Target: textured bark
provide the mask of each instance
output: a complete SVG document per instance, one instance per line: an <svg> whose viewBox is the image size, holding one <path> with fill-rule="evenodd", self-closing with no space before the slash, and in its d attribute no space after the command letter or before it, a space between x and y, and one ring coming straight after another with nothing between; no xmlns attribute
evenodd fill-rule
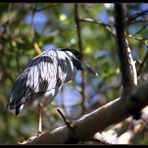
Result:
<svg viewBox="0 0 148 148"><path fill-rule="evenodd" d="M118 54L120 65L121 74L122 78L123 90L123 97L129 93L130 93L133 88L137 85L137 74L135 65L135 61L134 61L131 53L131 49L130 49L128 41L125 37L126 30L126 26L125 17L124 8L123 4L115 4L115 13L116 31L116 37L118 48Z"/></svg>
<svg viewBox="0 0 148 148"><path fill-rule="evenodd" d="M148 98L148 83L143 85L142 85L135 88L131 96L130 95L128 99L121 99L119 98L112 101L101 107L77 120L73 123L73 133L71 132L67 126L64 126L56 129L50 132L47 132L37 137L32 137L32 139L27 140L20 144L59 144L72 143L76 143L79 141L84 141L91 140L94 134L99 131L101 132L102 131L106 128L121 121L122 121L131 115L131 110L140 110L147 105L148 105L147 96ZM78 138L76 140L75 136L76 137Z"/></svg>

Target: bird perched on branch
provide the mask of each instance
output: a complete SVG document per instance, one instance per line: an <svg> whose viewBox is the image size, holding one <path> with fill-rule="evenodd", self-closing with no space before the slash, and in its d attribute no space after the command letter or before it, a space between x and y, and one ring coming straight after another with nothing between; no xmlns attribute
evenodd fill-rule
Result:
<svg viewBox="0 0 148 148"><path fill-rule="evenodd" d="M49 50L44 52L40 55L32 59L28 64L22 71L18 76L13 86L8 104L8 109L14 111L17 116L21 111L22 111L23 107L28 105L29 104L39 109L39 125L38 132L41 133L42 131L42 114L44 107L48 106L55 97L61 88L64 84L65 83L69 81L75 76L77 71L83 69L88 71L96 75L97 75L97 73L91 69L91 68L82 57L82 54L78 51L74 49L62 48L61 49Z"/></svg>

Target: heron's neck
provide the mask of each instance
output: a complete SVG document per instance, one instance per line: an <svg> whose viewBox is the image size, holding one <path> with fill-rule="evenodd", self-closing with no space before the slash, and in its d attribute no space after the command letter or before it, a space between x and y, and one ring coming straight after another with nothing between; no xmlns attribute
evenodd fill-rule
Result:
<svg viewBox="0 0 148 148"><path fill-rule="evenodd" d="M66 82L67 82L71 80L76 74L77 70L73 63L71 59L65 52L61 51L59 53L58 51L59 64L60 62L59 71L60 78L61 76L65 83Z"/></svg>

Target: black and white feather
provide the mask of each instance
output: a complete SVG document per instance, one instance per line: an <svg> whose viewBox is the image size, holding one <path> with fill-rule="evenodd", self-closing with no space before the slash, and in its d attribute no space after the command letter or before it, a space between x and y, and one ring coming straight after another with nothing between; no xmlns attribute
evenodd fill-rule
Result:
<svg viewBox="0 0 148 148"><path fill-rule="evenodd" d="M49 105L63 85L66 82L72 79L76 74L77 70L81 70L82 68L82 57L81 53L74 49L69 49L65 48L63 49L49 50L44 52L40 55L31 60L28 64L19 75L16 80L13 86L9 102L7 107L11 110L15 110L15 114L18 115L23 108L25 103L30 102L34 102L34 103L37 108L40 102L45 106Z"/></svg>

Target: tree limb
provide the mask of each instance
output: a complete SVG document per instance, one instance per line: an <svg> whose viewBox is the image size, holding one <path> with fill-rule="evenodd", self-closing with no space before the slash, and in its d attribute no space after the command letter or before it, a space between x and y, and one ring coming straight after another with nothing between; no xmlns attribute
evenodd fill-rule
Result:
<svg viewBox="0 0 148 148"><path fill-rule="evenodd" d="M132 93L130 97L129 95L127 100L119 98L114 100L99 108L89 114L85 115L81 118L73 122L73 128L75 132L75 134L80 141L84 141L91 140L93 136L96 132L100 132L112 125L118 123L122 121L131 115L130 110L132 110L136 109L140 110L147 105L148 105L147 96L148 98L148 83L146 83L135 88ZM44 133L41 135L37 137L33 137L28 140L21 143L22 144L63 144L74 140L74 138L69 129L67 126L62 126L51 131ZM130 99L130 98L134 98L135 99Z"/></svg>
<svg viewBox="0 0 148 148"><path fill-rule="evenodd" d="M128 92L130 92L132 88L134 88L137 84L137 75L135 66L135 62L134 62L131 54L131 50L130 49L127 41L125 37L125 31L124 27L126 23L125 22L124 18L125 18L123 6L123 4L115 4L115 13L116 31L116 36L118 47L118 54L120 63L120 67L122 78L123 89L123 93L124 97Z"/></svg>

